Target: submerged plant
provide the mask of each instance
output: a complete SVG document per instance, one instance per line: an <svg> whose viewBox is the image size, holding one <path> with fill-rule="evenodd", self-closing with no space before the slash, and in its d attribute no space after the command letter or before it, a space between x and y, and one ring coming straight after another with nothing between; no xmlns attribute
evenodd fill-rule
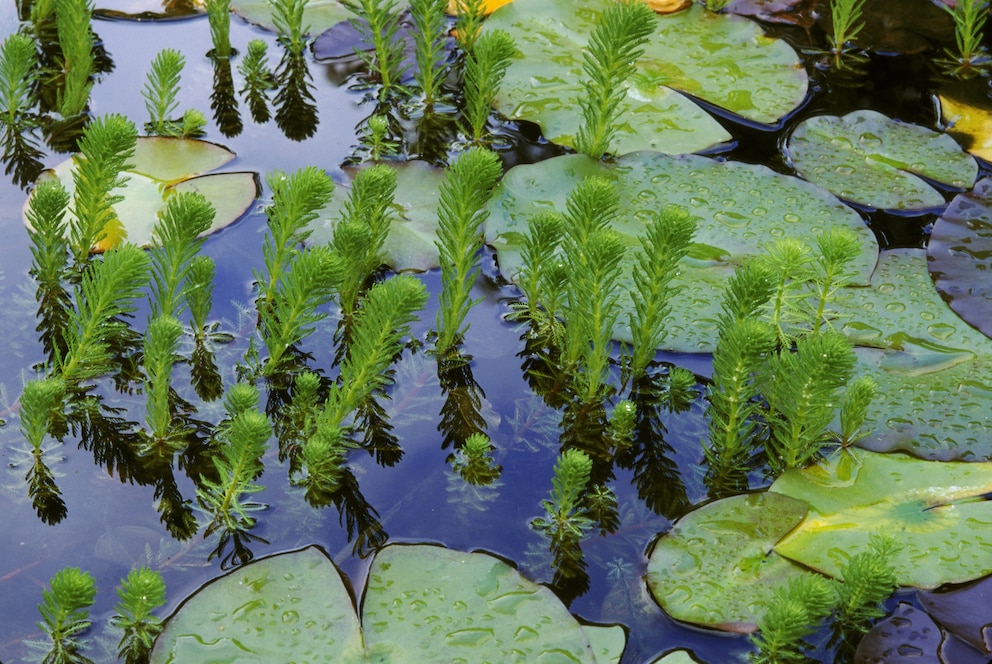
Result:
<svg viewBox="0 0 992 664"><path fill-rule="evenodd" d="M754 664L799 664L808 661L803 651L809 646L805 640L832 611L836 601L836 596L830 583L825 578L811 574L803 574L790 580L785 588L777 588L765 614L756 621L760 633L750 638L757 649L748 659Z"/></svg>
<svg viewBox="0 0 992 664"><path fill-rule="evenodd" d="M463 119L470 142L477 146L483 143L486 124L499 89L499 85L504 76L516 49L513 39L503 30L491 30L479 36L472 51L467 54L463 77Z"/></svg>
<svg viewBox="0 0 992 664"><path fill-rule="evenodd" d="M384 99L397 92L402 93L406 91L399 81L406 68L403 63L403 40L398 36L401 14L395 0L341 0L341 4L355 14L359 18L352 20L352 25L365 41L373 47L371 52L356 50L356 55L364 62L379 84L379 98Z"/></svg>
<svg viewBox="0 0 992 664"><path fill-rule="evenodd" d="M583 119L575 140L575 147L580 152L599 160L609 150L611 141L618 128L619 105L627 95L626 80L635 72L635 62L643 54L644 48L655 29L656 15L644 2L633 0L622 0L610 4L595 27L586 50L583 54L584 93L580 100Z"/></svg>
<svg viewBox="0 0 992 664"><path fill-rule="evenodd" d="M63 284L68 268L69 245L66 239L66 215L69 205L69 194L57 179L39 181L29 200L26 214L32 246L31 250L33 258L30 274L37 283L36 295L39 321L37 328L45 351L49 358L66 355L67 347L65 337L73 306L69 293Z"/></svg>
<svg viewBox="0 0 992 664"><path fill-rule="evenodd" d="M990 10L987 0L957 0L953 5L941 4L952 16L955 26L956 52L946 51L948 58L944 63L950 73L961 78L970 78L978 74L986 74L992 66L988 50L983 43L983 31Z"/></svg>
<svg viewBox="0 0 992 664"><path fill-rule="evenodd" d="M83 643L79 636L90 627L89 608L93 603L97 591L94 579L90 574L74 567L67 567L58 571L50 580L50 588L43 591L43 602L38 605L43 621L37 624L51 639L51 647L42 660L46 664L91 664L91 660L80 653Z"/></svg>
<svg viewBox="0 0 992 664"><path fill-rule="evenodd" d="M111 625L122 630L123 635L118 645L118 656L126 664L140 664L147 662L155 639L162 630L162 620L153 615L152 611L164 605L166 600L166 586L159 573L145 566L130 571L117 590L119 601L115 608L115 615L110 618Z"/></svg>
<svg viewBox="0 0 992 664"><path fill-rule="evenodd" d="M470 291L480 272L475 260L482 245L481 226L488 214L485 205L501 172L501 163L495 153L479 148L474 148L466 152L447 169L447 177L440 189L438 210L439 224L437 243L440 256L442 286L437 317L437 339L434 348L439 355L444 355L460 342L468 328L465 322L469 309L476 303L470 299Z"/></svg>
<svg viewBox="0 0 992 664"><path fill-rule="evenodd" d="M489 438L483 434L477 432L469 435L465 440L463 445L457 450L451 459L452 466L456 473L466 482L473 485L482 486L490 485L498 479L502 471L502 467L493 462L491 455L494 450Z"/></svg>
<svg viewBox="0 0 992 664"><path fill-rule="evenodd" d="M20 399L21 405L21 431L25 439L31 445L31 465L25 477L28 487L28 495L39 518L45 523L52 524L60 522L67 514L66 506L55 480L55 476L45 463L45 441L49 434L53 419L61 418L64 405L66 385L60 377L49 377L44 379L30 381L26 383Z"/></svg>

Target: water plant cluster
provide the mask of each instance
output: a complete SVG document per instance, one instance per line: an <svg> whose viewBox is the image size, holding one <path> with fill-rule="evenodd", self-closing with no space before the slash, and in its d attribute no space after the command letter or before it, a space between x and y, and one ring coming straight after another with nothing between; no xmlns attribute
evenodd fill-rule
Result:
<svg viewBox="0 0 992 664"><path fill-rule="evenodd" d="M404 357L430 357L443 400L439 426L455 490L481 496L498 487L508 462L487 419L465 344L484 269L484 231L504 169L493 108L518 49L507 31L486 28L482 0L461 1L452 20L439 0L410 2L413 56L403 50L407 26L399 5L391 0L347 0L355 31L370 47L355 54L364 66L356 81L375 110L365 122L353 160L361 163L344 195L326 170L315 166L265 173L265 227L244 331L211 320L218 265L203 249L218 212L213 198L193 190L165 196L146 251L132 243L119 205L129 198L140 130L124 115L85 113L98 60L86 6L59 1L33 5L30 30L8 37L0 54L5 159L20 184L34 182L42 154L32 141L38 127L71 142L71 184L44 176L33 185L25 209L39 337L46 357L21 391L19 421L27 452L26 493L39 520L57 525L70 515L55 465L66 441L75 441L120 481L153 487L160 523L177 540L208 537L223 568L248 566L262 537L264 475L278 464L312 509L334 507L357 555L379 551L389 539L377 509L362 496L351 460L364 451L384 468L398 463L405 453L386 414ZM859 282L863 238L847 228L827 228L811 244L791 237L770 240L738 264L722 289L709 377L656 358L671 332L678 281L686 265L716 250L700 241L698 219L689 206L657 205L633 237L617 231L625 213L620 186L608 177L581 177L557 205L545 203L508 236L521 250L515 297L506 304L506 318L519 328L523 375L534 396L561 417L553 428L554 466L546 499L534 505L528 527L542 539L550 587L568 606L592 587L586 548L595 535L617 534L623 521L614 468L633 469L635 485L668 475L652 448L665 446L663 417L698 409L707 426L697 449L702 484L715 504L825 469L825 463L860 463L852 448L872 434L868 414L880 389L871 375L860 375L854 342L843 330L850 292ZM899 542L874 535L828 576L806 572L774 587L750 638L752 662L793 662L824 645L806 642L827 620L836 625L835 649L852 648L899 584ZM257 123L273 118L290 141L312 136L316 121L303 1L281 0L272 6L283 61L270 70L265 42L253 39L242 57L230 46L230 3L207 2L216 93L211 98L214 123L225 136L240 133L231 68L234 59L245 84L239 92ZM604 11L584 49L575 150L596 163L613 164L636 64L655 30L655 14L642 3L619 2ZM406 213L400 194L402 171L384 159L410 148L397 124L398 107L424 125L454 118L431 212L439 278L433 327L424 335L415 332L431 296L422 279L388 270L387 244ZM52 578L39 606L46 640L32 644L47 662L84 662L95 580L77 567L66 567ZM122 635L116 651L123 661L145 661L161 629L166 587L157 572L139 567L122 582L112 624ZM151 61L144 90L147 135L180 142L205 133L209 120L194 108L177 117L183 54L164 48ZM960 0L953 10L959 51L949 56L954 76L981 73L986 56L978 38L987 7ZM833 1L831 54L837 67L855 51L863 2ZM54 104L40 96L45 25L56 25L64 72ZM660 496L644 490L666 516L681 516L692 508L688 496ZM232 360L226 349L243 336L248 346ZM343 201L331 220L326 212L336 197ZM137 398L141 418L124 411ZM615 341L622 326L629 341Z"/></svg>

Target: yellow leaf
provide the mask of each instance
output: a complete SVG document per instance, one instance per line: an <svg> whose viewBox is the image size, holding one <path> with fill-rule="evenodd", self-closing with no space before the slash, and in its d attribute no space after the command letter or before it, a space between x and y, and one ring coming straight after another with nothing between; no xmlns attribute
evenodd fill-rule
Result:
<svg viewBox="0 0 992 664"><path fill-rule="evenodd" d="M662 14L668 14L678 12L686 9L691 6L693 0L642 0L657 13Z"/></svg>
<svg viewBox="0 0 992 664"><path fill-rule="evenodd" d="M486 16L490 14L500 7L513 1L511 0L485 0L484 5L484 12ZM447 12L450 15L457 15L459 6L464 6L464 0L449 0Z"/></svg>
<svg viewBox="0 0 992 664"><path fill-rule="evenodd" d="M114 218L107 223L104 228L104 235L94 246L93 251L102 252L120 245L123 243L127 236L127 232L121 221L115 215Z"/></svg>
<svg viewBox="0 0 992 664"><path fill-rule="evenodd" d="M966 150L973 155L988 161L992 161L992 110L986 98L984 104L980 102L973 104L941 94L938 95L943 121L948 127L948 133L958 139Z"/></svg>

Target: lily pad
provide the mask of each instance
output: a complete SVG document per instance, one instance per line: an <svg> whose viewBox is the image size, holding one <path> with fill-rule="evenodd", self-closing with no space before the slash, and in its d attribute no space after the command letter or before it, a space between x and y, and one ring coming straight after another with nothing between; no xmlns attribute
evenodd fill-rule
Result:
<svg viewBox="0 0 992 664"><path fill-rule="evenodd" d="M697 5L683 12L658 16L656 36L650 41L627 88L627 95L620 105L619 130L611 148L617 155L648 148L672 154L697 152L725 142L731 137L713 118L682 93L693 95L754 123L773 124L795 109L806 96L807 82L806 72L794 50L782 41L767 37L756 23L735 15L715 14ZM545 137L556 143L572 145L582 117L576 112L583 88L583 52L597 20L612 0L517 0L497 10L486 22L483 29L504 29L514 38L518 51L501 84L496 106L504 115L540 123Z"/></svg>
<svg viewBox="0 0 992 664"><path fill-rule="evenodd" d="M488 554L458 552L431 545L391 545L380 550L373 561L363 599L361 627L352 598L339 570L322 552L312 547L255 561L201 588L167 621L151 655L151 664L215 661L262 662L379 662L419 664L426 661L558 661L618 664L627 640L623 627L581 625L549 589L524 579L513 567Z"/></svg>
<svg viewBox="0 0 992 664"><path fill-rule="evenodd" d="M423 271L439 265L438 249L435 244L438 223L437 206L440 186L444 179L444 171L421 161L411 161L393 165L398 174L393 208L398 218L393 221L384 247L385 263L396 271L414 270ZM351 187L347 184L336 186L330 203L322 209L317 220L310 225L312 242L319 243L329 242L333 236L333 229L340 218Z"/></svg>
<svg viewBox="0 0 992 664"><path fill-rule="evenodd" d="M956 313L987 336L992 337L992 281L989 276L992 265L992 179L986 178L978 182L973 191L960 194L954 198L940 218L935 222L927 250L928 266L938 291Z"/></svg>
<svg viewBox="0 0 992 664"><path fill-rule="evenodd" d="M947 127L947 133L956 139L969 153L987 161L992 160L992 104L987 95L987 87L975 85L981 81L975 80L960 82L952 86L945 87L938 96L941 120Z"/></svg>
<svg viewBox="0 0 992 664"><path fill-rule="evenodd" d="M569 155L511 169L504 177L491 200L486 229L487 241L497 250L500 270L508 279L515 279L521 268L521 234L526 232L528 218L541 209L564 209L567 193L586 176L599 175L616 183L620 198L620 212L612 227L624 236L632 257L638 246L636 239L658 209L669 203L685 206L698 222L695 244L673 285L673 316L664 348L684 352L710 352L714 348L723 288L735 268L745 257L761 253L770 240L791 236L815 247L817 236L830 226L847 227L861 238L864 250L852 266L855 284L869 284L877 254L877 241L856 213L828 193L801 180L773 172L764 166L718 161L694 155L671 156L645 151L624 155L611 166L581 155ZM615 330L615 338L630 341L625 314ZM626 271L620 290L628 294L635 289ZM630 310L633 305L625 295L623 306Z"/></svg>
<svg viewBox="0 0 992 664"><path fill-rule="evenodd" d="M919 593L919 600L930 615L948 631L987 656L992 655L992 577L987 577L966 586L945 591L923 592Z"/></svg>
<svg viewBox="0 0 992 664"><path fill-rule="evenodd" d="M893 615L877 624L864 636L859 644L854 659L855 663L870 662L880 664L916 664L920 662L940 662L938 655L943 636L940 629L927 614L906 603L900 603Z"/></svg>
<svg viewBox="0 0 992 664"><path fill-rule="evenodd" d="M168 620L149 659L154 664L213 661L264 662L316 661L363 662L365 658L359 622L350 596L339 572L326 556L313 546L299 551L272 556L241 567L205 586L181 605L177 613Z"/></svg>
<svg viewBox="0 0 992 664"><path fill-rule="evenodd" d="M801 176L845 199L867 207L891 210L922 210L943 207L945 198L927 180L942 183L951 188L965 189L971 187L977 176L977 163L950 136L919 126L893 120L875 111L859 110L844 116L815 116L804 121L795 129L788 141L787 152L792 163Z"/></svg>
<svg viewBox="0 0 992 664"><path fill-rule="evenodd" d="M338 23L357 17L354 13L344 7L339 0L307 0L304 7L302 24L307 35L318 35ZM231 9L234 13L251 23L262 27L273 32L277 32L272 16L272 3L268 0L231 0ZM396 0L395 7L399 10L407 8L408 4L407 0Z"/></svg>
<svg viewBox="0 0 992 664"><path fill-rule="evenodd" d="M789 579L808 571L771 551L773 544L802 521L807 509L806 503L775 493L765 492L731 497L708 504L682 517L669 532L657 540L649 556L647 582L651 593L669 615L678 620L735 632L749 633L757 629L755 621L767 608L775 588L786 585Z"/></svg>
<svg viewBox="0 0 992 664"><path fill-rule="evenodd" d="M836 578L849 558L867 549L870 535L883 532L896 538L903 549L891 559L899 585L926 588L972 580L992 572L992 503L982 497L992 490L992 463L934 462L896 454L878 454L860 449L838 453L810 468L785 471L769 489L809 504L809 512L801 524L775 544L775 552Z"/></svg>
<svg viewBox="0 0 992 664"><path fill-rule="evenodd" d="M113 207L124 227L128 241L139 246L149 246L152 242L152 230L168 197L178 191L197 191L203 194L215 208L214 222L204 235L216 232L238 221L252 205L259 193L257 174L250 172L208 173L234 159L235 154L216 144L192 139L141 137L137 142L132 168L122 174L129 179L124 186L113 190L112 195L121 195L125 198ZM41 176L57 178L72 196L75 190L72 174L76 157L70 157ZM104 250L112 245L108 242L99 244L95 249ZM23 207L26 212L30 201L30 197Z"/></svg>

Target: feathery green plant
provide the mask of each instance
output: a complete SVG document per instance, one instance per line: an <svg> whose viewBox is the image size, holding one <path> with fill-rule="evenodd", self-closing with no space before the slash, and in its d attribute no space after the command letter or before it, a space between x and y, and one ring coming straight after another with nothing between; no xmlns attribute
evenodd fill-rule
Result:
<svg viewBox="0 0 992 664"><path fill-rule="evenodd" d="M45 523L52 524L60 522L67 515L67 509L55 480L54 475L45 463L44 458L45 451L44 443L49 434L52 420L56 417L61 417L65 395L65 383L61 378L54 376L38 380L33 380L26 383L20 399L21 407L20 418L22 434L31 446L32 465L25 477L28 487L28 494L38 517Z"/></svg>
<svg viewBox="0 0 992 664"><path fill-rule="evenodd" d="M260 310L273 305L277 284L287 270L300 245L309 237L310 231L305 227L318 218L320 209L330 201L335 186L326 172L313 166L307 166L288 176L280 171L272 171L265 180L272 192L272 204L266 208L267 221L270 234L266 236L263 251L267 275L264 279L256 274L260 295Z"/></svg>
<svg viewBox="0 0 992 664"><path fill-rule="evenodd" d="M0 113L4 127L5 135L16 133L30 123L28 111L34 104L32 97L34 84L37 77L37 59L35 42L30 36L19 33L8 35L0 47Z"/></svg>
<svg viewBox="0 0 992 664"><path fill-rule="evenodd" d="M865 0L831 0L830 6L833 35L828 36L831 46L831 53L834 57L836 63L840 63L842 57L852 49L851 44L863 28L862 13Z"/></svg>
<svg viewBox="0 0 992 664"><path fill-rule="evenodd" d="M626 82L635 70L635 62L643 53L644 48L655 29L656 15L645 3L635 0L622 0L610 4L595 27L583 56L583 70L587 78L584 82L584 93L580 100L583 120L575 139L575 147L580 152L599 160L610 148L610 143L618 128L616 123L620 104L627 95Z"/></svg>
<svg viewBox="0 0 992 664"><path fill-rule="evenodd" d="M524 316L530 321L532 330L537 337L549 339L556 346L563 333L558 316L561 310L564 296L564 264L558 255L566 221L563 215L557 211L545 210L532 215L527 221L528 229L522 238L522 268L516 282L526 301L515 306L516 316Z"/></svg>
<svg viewBox="0 0 992 664"><path fill-rule="evenodd" d="M610 421L609 436L617 450L627 448L632 444L637 422L637 407L634 401L625 399L615 405Z"/></svg>
<svg viewBox="0 0 992 664"><path fill-rule="evenodd" d="M808 661L803 652L808 646L804 639L814 632L820 623L829 616L836 602L836 595L829 581L819 575L804 574L789 580L785 588L776 588L766 613L757 620L759 633L751 637L751 642L758 648L748 659L754 664L799 664Z"/></svg>
<svg viewBox="0 0 992 664"><path fill-rule="evenodd" d="M660 345L667 335L665 321L671 310L668 300L671 294L670 283L677 274L679 261L687 254L696 225L686 209L670 204L655 214L640 241L642 250L638 254L631 273L637 295L634 299L634 310L630 316L632 347L630 367L632 379L636 380L644 376Z"/></svg>
<svg viewBox="0 0 992 664"><path fill-rule="evenodd" d="M43 602L37 606L44 621L37 624L51 638L51 647L42 660L44 664L91 664L91 661L79 652L84 645L79 636L90 627L89 608L93 603L96 593L95 581L90 574L74 567L67 567L58 571L50 580L50 588L43 591Z"/></svg>
<svg viewBox="0 0 992 664"><path fill-rule="evenodd" d="M562 452L555 464L552 479L552 489L550 498L542 501L546 516L537 518L531 521L531 527L548 536L552 541L566 539L577 541L583 539L594 525L583 502L582 497L589 483L592 467L592 460L585 452L572 448Z"/></svg>
<svg viewBox="0 0 992 664"><path fill-rule="evenodd" d="M952 16L954 21L957 52L946 51L948 58L944 63L951 74L961 78L969 78L979 74L986 74L992 66L988 50L983 44L983 30L989 14L989 4L987 0L958 0L953 6L946 4L941 4Z"/></svg>
<svg viewBox="0 0 992 664"><path fill-rule="evenodd" d="M182 432L175 431L173 425L173 413L170 395L172 391L171 380L180 340L183 330L178 320L169 314L161 314L150 320L147 327L143 357L145 370L146 418L149 439L139 452L143 454L163 454L168 458L177 450L172 443Z"/></svg>
<svg viewBox="0 0 992 664"><path fill-rule="evenodd" d="M124 186L128 179L119 174L131 166L128 162L134 155L137 138L136 126L120 114L109 114L95 119L89 124L79 141L79 153L76 157L72 175L75 187L73 206L75 217L70 223L70 245L77 265L85 264L93 247L99 245L105 247L116 245L126 234L112 206L123 200L123 195L110 193L115 189Z"/></svg>
<svg viewBox="0 0 992 664"><path fill-rule="evenodd" d="M386 155L395 155L400 151L401 141L391 137L389 121L385 114L373 113L368 119L361 133L359 154L363 152L366 156L361 160L378 162Z"/></svg>
<svg viewBox="0 0 992 664"><path fill-rule="evenodd" d="M460 342L468 328L465 322L469 309L478 302L470 300L470 291L478 275L477 254L483 244L480 229L488 214L485 206L501 173L501 162L495 154L482 148L473 148L466 152L447 169L447 177L440 187L438 212L439 222L438 236L435 242L439 250L442 286L436 323L438 335L434 350L440 355L444 355Z"/></svg>
<svg viewBox="0 0 992 664"><path fill-rule="evenodd" d="M185 64L184 56L175 49L167 48L161 50L152 61L152 65L141 93L145 100L145 106L151 120L145 124L145 130L151 135L171 137L178 136L184 137L202 135L206 120L202 113L193 109L187 109L180 120L170 118L178 106L177 96L179 92L180 77Z"/></svg>
<svg viewBox="0 0 992 664"><path fill-rule="evenodd" d="M852 343L841 332L828 330L822 333L801 337L796 342L794 352L787 350L771 355L760 372L758 382L769 407L767 419L771 433L766 448L770 466L775 473L791 468L801 468L811 464L818 458L822 447L829 441L825 430L836 414L839 393L853 375L855 360Z"/></svg>
<svg viewBox="0 0 992 664"><path fill-rule="evenodd" d="M730 2L730 0L704 0L703 3L707 10L714 12L719 12L726 8L726 7Z"/></svg>
<svg viewBox="0 0 992 664"><path fill-rule="evenodd" d="M379 99L385 99L395 93L406 93L400 81L406 68L403 64L403 41L398 35L402 15L395 0L341 0L341 4L358 17L350 22L364 40L373 47L372 52L356 50L356 54L366 65L379 84Z"/></svg>
<svg viewBox="0 0 992 664"><path fill-rule="evenodd" d="M360 170L354 179L340 219L333 231L331 246L340 258L342 271L335 284L339 304L345 321L350 321L357 308L360 294L370 278L383 263L383 247L391 226L396 217L393 207L397 178L396 169L384 164L376 164Z"/></svg>
<svg viewBox="0 0 992 664"><path fill-rule="evenodd" d="M463 445L454 454L451 461L454 471L468 483L473 485L482 486L490 485L498 479L502 471L502 467L494 463L491 457L494 448L486 435L476 432L467 437Z"/></svg>
<svg viewBox="0 0 992 664"><path fill-rule="evenodd" d="M486 0L456 0L456 13L455 36L458 47L466 54L473 52L479 35L481 26L486 14L485 10Z"/></svg>
<svg viewBox="0 0 992 664"><path fill-rule="evenodd" d="M91 29L92 6L88 0L55 0L55 8L58 37L63 57L64 85L58 96L57 104L60 115L64 118L70 118L81 114L87 106L93 82L91 77L95 69L93 51L93 37Z"/></svg>
<svg viewBox="0 0 992 664"><path fill-rule="evenodd" d="M154 641L163 628L161 619L153 615L152 611L164 605L166 600L166 586L160 574L146 566L130 571L117 590L119 601L114 609L116 613L110 620L111 625L124 631L118 646L118 656L126 664L140 664L147 663Z"/></svg>
<svg viewBox="0 0 992 664"><path fill-rule="evenodd" d="M440 96L441 85L447 75L445 43L447 22L446 13L446 0L410 0L410 15L413 26L414 42L414 52L417 68L415 79L421 91L423 105L430 110Z"/></svg>
<svg viewBox="0 0 992 664"><path fill-rule="evenodd" d="M303 25L304 10L308 0L272 0L272 18L277 34L278 41L290 52L301 54L305 45L305 38L308 27Z"/></svg>
<svg viewBox="0 0 992 664"><path fill-rule="evenodd" d="M516 51L515 43L507 32L500 30L491 30L478 37L472 51L468 53L465 62L463 78L463 125L471 143L475 145L483 145L487 121L499 90L499 86Z"/></svg>
<svg viewBox="0 0 992 664"><path fill-rule="evenodd" d="M265 489L254 481L260 477L264 469L261 459L267 448L268 441L272 434L272 425L264 414L258 411L258 390L250 385L239 383L230 389L225 397L225 407L227 418L216 434L217 443L212 461L218 480L214 481L202 475L196 491L200 508L212 519L205 530L205 536L219 530L226 535L246 532L256 525L253 513L265 508L263 504L245 498Z"/></svg>
<svg viewBox="0 0 992 664"><path fill-rule="evenodd" d="M223 59L230 58L232 54L232 49L230 41L230 0L205 0L205 7L208 19L213 49L209 55L217 59Z"/></svg>
<svg viewBox="0 0 992 664"><path fill-rule="evenodd" d="M840 412L840 431L836 438L842 447L849 446L858 440L868 435L869 431L862 431L862 427L867 416L868 408L878 392L878 386L874 379L869 376L862 376L857 378L847 386Z"/></svg>
<svg viewBox="0 0 992 664"><path fill-rule="evenodd" d="M320 396L322 381L320 375L309 370L295 375L291 393L291 400L274 421L274 430L279 442L279 461L288 459L290 463L290 474L293 475L299 472L300 456L299 452L309 437L315 433L315 416L321 403Z"/></svg>
<svg viewBox="0 0 992 664"><path fill-rule="evenodd" d="M182 310L184 286L190 275L191 263L205 241L201 236L209 230L213 222L215 214L213 206L200 192L178 192L170 196L153 229L153 237L156 243L150 250L152 279L151 304L151 317L166 315L178 318Z"/></svg>
<svg viewBox="0 0 992 664"><path fill-rule="evenodd" d="M239 92L245 96L253 119L260 124L267 122L270 116L268 105L267 91L275 87L274 77L268 65L267 54L267 45L263 40L253 39L248 42L246 55L237 66L244 80L244 86Z"/></svg>
<svg viewBox="0 0 992 664"><path fill-rule="evenodd" d="M872 535L866 550L851 557L841 572L841 579L833 581L837 596L837 622L843 632L862 634L867 631L870 621L885 615L885 611L881 604L899 586L894 568L891 563L893 557L902 547L895 539L889 536Z"/></svg>
<svg viewBox="0 0 992 664"><path fill-rule="evenodd" d="M29 273L37 282L36 297L38 304L38 327L45 352L52 359L56 354L64 356L67 350L65 336L73 306L68 292L62 284L68 268L68 243L65 238L66 228L66 214L69 204L69 194L57 178L39 181L29 199L26 214L32 246L33 263Z"/></svg>
<svg viewBox="0 0 992 664"><path fill-rule="evenodd" d="M801 241L793 238L784 238L768 244L764 252L755 259L767 266L774 278L775 290L770 303L769 320L776 329L781 347L789 347L802 331L810 316L805 307L808 295L807 282L813 275L811 249Z"/></svg>
<svg viewBox="0 0 992 664"><path fill-rule="evenodd" d="M848 267L861 254L861 241L853 231L839 227L832 227L816 238L819 254L814 261L812 281L814 308L812 319L812 334L818 333L824 324L828 324L834 314L829 308L829 303L835 301L840 295L843 288L850 284L854 275Z"/></svg>

